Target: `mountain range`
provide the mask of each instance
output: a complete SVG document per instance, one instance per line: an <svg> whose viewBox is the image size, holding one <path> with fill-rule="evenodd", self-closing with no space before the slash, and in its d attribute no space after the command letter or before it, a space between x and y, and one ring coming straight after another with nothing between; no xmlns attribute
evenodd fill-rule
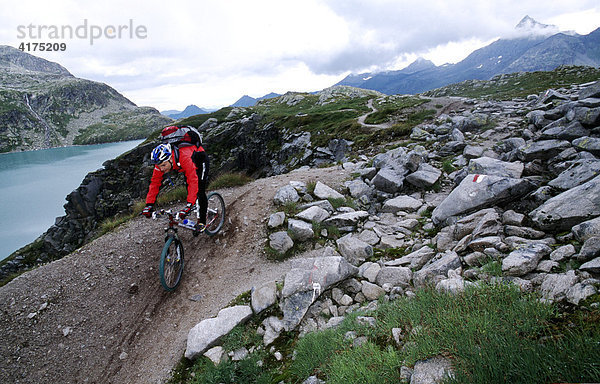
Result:
<svg viewBox="0 0 600 384"><path fill-rule="evenodd" d="M8 46L0 46L0 152L28 150L78 144L90 144L147 138L149 134L172 120L162 115L155 109L150 107L139 107L108 85L75 77L65 68L58 64L29 54Z"/></svg>
<svg viewBox="0 0 600 384"><path fill-rule="evenodd" d="M169 117L176 120L200 114L204 114L213 112L215 110L204 109L192 104L187 106L183 111L174 110L170 110L162 111L161 114Z"/></svg>
<svg viewBox="0 0 600 384"><path fill-rule="evenodd" d="M527 15L517 25L512 36L499 39L488 45L473 52L463 60L455 64L434 65L431 61L420 58L407 67L401 70L372 73L351 74L335 85L346 85L379 91L386 94L415 94L466 80L488 80L499 74L527 71L550 71L561 65L580 65L600 67L600 27L587 35L581 35L571 32L559 32L557 27L539 23Z"/></svg>
<svg viewBox="0 0 600 384"><path fill-rule="evenodd" d="M231 107L248 107L256 105L258 101L272 98L277 97L282 95L275 93L272 92L268 94L258 98L254 98L247 95L242 96L241 98L231 105Z"/></svg>

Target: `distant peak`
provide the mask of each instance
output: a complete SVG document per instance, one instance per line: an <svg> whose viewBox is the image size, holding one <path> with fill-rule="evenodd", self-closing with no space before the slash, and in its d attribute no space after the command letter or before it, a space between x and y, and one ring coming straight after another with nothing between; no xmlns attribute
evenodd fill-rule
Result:
<svg viewBox="0 0 600 384"><path fill-rule="evenodd" d="M548 36L561 32L557 26L553 25L544 24L537 21L528 15L524 16L515 28L517 35L522 36Z"/></svg>
<svg viewBox="0 0 600 384"><path fill-rule="evenodd" d="M401 72L406 73L408 74L413 73L427 69L434 68L435 64L429 60L426 59L422 57L418 57L417 59L408 66L401 70Z"/></svg>

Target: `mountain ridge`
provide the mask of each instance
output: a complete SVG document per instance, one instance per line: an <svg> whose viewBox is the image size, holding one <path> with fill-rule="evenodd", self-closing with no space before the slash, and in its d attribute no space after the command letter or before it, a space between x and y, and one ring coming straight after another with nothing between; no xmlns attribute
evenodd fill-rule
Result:
<svg viewBox="0 0 600 384"><path fill-rule="evenodd" d="M423 66L424 59L420 58L402 70L371 73L351 74L336 84L375 90L388 94L416 94L466 80L488 80L499 74L523 71L551 70L561 65L573 65L600 66L600 27L586 35L571 34L564 32L548 35L549 31L555 31L555 26L541 24L526 15L515 29L515 35L507 38L501 38L482 48L475 50L464 59L456 64L432 65ZM423 68L414 72L412 68Z"/></svg>
<svg viewBox="0 0 600 384"><path fill-rule="evenodd" d="M8 46L0 46L0 152L20 151L78 144L92 144L144 138L158 127L172 120L160 115L157 110L151 107L139 107L111 87L106 84L75 77L65 68L60 65L24 52Z"/></svg>

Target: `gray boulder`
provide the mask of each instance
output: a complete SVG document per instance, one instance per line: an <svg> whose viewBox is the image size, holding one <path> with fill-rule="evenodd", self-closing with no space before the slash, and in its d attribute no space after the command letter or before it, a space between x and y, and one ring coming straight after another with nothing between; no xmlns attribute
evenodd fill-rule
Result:
<svg viewBox="0 0 600 384"><path fill-rule="evenodd" d="M371 301L376 300L380 297L385 294L385 290L378 285L363 280L362 285L362 289L361 291L367 300Z"/></svg>
<svg viewBox="0 0 600 384"><path fill-rule="evenodd" d="M540 288L540 291L545 299L558 302L566 299L568 291L580 280L573 270L560 274L548 274L544 279Z"/></svg>
<svg viewBox="0 0 600 384"><path fill-rule="evenodd" d="M598 257L581 265L579 269L582 271L598 274L600 273L600 257Z"/></svg>
<svg viewBox="0 0 600 384"><path fill-rule="evenodd" d="M395 193L401 191L403 187L404 179L404 173L399 173L395 170L391 168L385 168L378 171L371 181L374 187L379 190L384 192L391 193Z"/></svg>
<svg viewBox="0 0 600 384"><path fill-rule="evenodd" d="M593 236L586 240L581 248L579 253L576 257L577 261L585 262L597 257L600 256L600 237Z"/></svg>
<svg viewBox="0 0 600 384"><path fill-rule="evenodd" d="M376 279L376 283L380 286L384 286L384 284L389 284L394 287L405 287L409 286L412 278L413 273L409 268L405 267L391 267L387 266L382 268L377 275Z"/></svg>
<svg viewBox="0 0 600 384"><path fill-rule="evenodd" d="M283 254L293 247L294 244L292 239L290 237L287 232L283 231L279 231L274 233L269 236L269 246L276 251L281 254Z"/></svg>
<svg viewBox="0 0 600 384"><path fill-rule="evenodd" d="M582 301L593 295L595 295L598 291L595 286L584 281L585 282L578 283L573 286L567 291L566 300L570 303L577 305Z"/></svg>
<svg viewBox="0 0 600 384"><path fill-rule="evenodd" d="M576 252L575 248L572 244L569 244L556 248L550 255L550 260L558 262L564 261L565 260L576 254Z"/></svg>
<svg viewBox="0 0 600 384"><path fill-rule="evenodd" d="M573 140L573 146L581 150L587 151L592 153L597 156L600 155L600 138L585 136L586 137L581 137L577 139Z"/></svg>
<svg viewBox="0 0 600 384"><path fill-rule="evenodd" d="M536 159L547 160L556 156L565 149L569 148L572 144L570 142L562 140L542 140L529 143L519 149L518 157L523 161L528 162Z"/></svg>
<svg viewBox="0 0 600 384"><path fill-rule="evenodd" d="M315 196L316 196L321 199L325 200L330 198L339 199L343 199L344 197L342 194L336 191L332 188L324 184L319 181L317 181L314 191Z"/></svg>
<svg viewBox="0 0 600 384"><path fill-rule="evenodd" d="M476 236L481 236L494 235L498 234L501 228L499 215L494 208L486 208L461 218L457 221L453 229L453 235L455 240L460 240L469 234L473 234Z"/></svg>
<svg viewBox="0 0 600 384"><path fill-rule="evenodd" d="M596 176L595 178L585 183L564 192L548 200L529 214L531 220L535 223L537 227L543 230L551 230L557 232L571 229L574 226L592 218L600 216L600 176Z"/></svg>
<svg viewBox="0 0 600 384"><path fill-rule="evenodd" d="M292 239L299 241L306 241L314 237L314 232L311 224L301 220L289 219L288 222L288 230Z"/></svg>
<svg viewBox="0 0 600 384"><path fill-rule="evenodd" d="M356 179L351 181L346 182L345 185L348 189L349 192L352 197L357 198L365 195L367 196L372 195L373 191L371 187L369 186L363 181L359 179Z"/></svg>
<svg viewBox="0 0 600 384"><path fill-rule="evenodd" d="M259 313L276 303L277 299L277 292L276 281L271 282L267 283L258 288L252 287L251 294L251 306L255 313Z"/></svg>
<svg viewBox="0 0 600 384"><path fill-rule="evenodd" d="M327 200L317 200L319 201L315 201L301 205L299 208L300 210L304 210L311 207L316 206L317 206L325 210L330 213L336 212L332 204Z"/></svg>
<svg viewBox="0 0 600 384"><path fill-rule="evenodd" d="M573 234L578 241L584 242L591 237L595 237L600 236L600 217L599 217L583 222L577 225L573 226L572 231Z"/></svg>
<svg viewBox="0 0 600 384"><path fill-rule="evenodd" d="M342 227L348 227L357 225L359 221L363 220L369 217L369 213L365 211L358 211L352 212L344 213L330 217L324 221L324 225L331 225L339 228Z"/></svg>
<svg viewBox="0 0 600 384"><path fill-rule="evenodd" d="M418 188L428 188L434 185L439 179L442 173L442 171L438 169L427 163L423 163L419 165L418 170L413 173L406 176L406 181Z"/></svg>
<svg viewBox="0 0 600 384"><path fill-rule="evenodd" d="M218 313L217 317L204 320L199 323L190 330L188 334L186 350L185 351L185 357L189 359L193 359L206 351L211 347L222 337L230 332L234 327L243 322L253 315L252 309L248 306L234 306L223 309Z"/></svg>
<svg viewBox="0 0 600 384"><path fill-rule="evenodd" d="M390 261L385 262L385 266L405 266L413 270L419 270L436 255L435 250L428 246L424 246L419 249L409 254L397 259Z"/></svg>
<svg viewBox="0 0 600 384"><path fill-rule="evenodd" d="M301 322L313 301L317 299L319 295L329 287L358 273L358 268L352 265L341 256L331 256L329 257L324 257L301 259L295 261L295 266L285 275L284 286L282 292L282 301L280 305L284 315L283 321L286 330L292 330ZM319 289L315 290L315 284L318 284Z"/></svg>
<svg viewBox="0 0 600 384"><path fill-rule="evenodd" d="M432 259L420 270L413 274L413 280L415 287L422 287L430 282L435 284L439 281L435 281L437 276L447 277L448 270L453 270L461 267L461 262L457 253L453 251L446 251L446 252L439 254Z"/></svg>
<svg viewBox="0 0 600 384"><path fill-rule="evenodd" d="M511 276L522 276L535 270L542 258L549 255L553 250L548 245L540 243L530 243L524 247L512 251L502 262L502 272Z"/></svg>
<svg viewBox="0 0 600 384"><path fill-rule="evenodd" d="M289 202L297 202L300 200L300 196L294 187L290 185L286 185L278 190L275 195L274 200L275 205L283 205Z"/></svg>
<svg viewBox="0 0 600 384"><path fill-rule="evenodd" d="M600 81L596 81L596 82L582 89L579 93L579 97L580 99L593 98L599 98L600 96Z"/></svg>
<svg viewBox="0 0 600 384"><path fill-rule="evenodd" d="M591 108L579 106L574 108L567 113L567 118L573 119L579 122L585 126L593 127L597 126L600 122L600 108Z"/></svg>
<svg viewBox="0 0 600 384"><path fill-rule="evenodd" d="M435 208L432 214L432 221L437 225L449 218L475 210L517 199L532 190L532 184L526 180L497 176L480 175L470 174L450 193L450 195Z"/></svg>
<svg viewBox="0 0 600 384"><path fill-rule="evenodd" d="M395 213L399 211L405 211L410 212L417 211L423 204L423 202L412 197L407 195L403 195L386 201L383 206L381 211L385 213Z"/></svg>
<svg viewBox="0 0 600 384"><path fill-rule="evenodd" d="M297 218L310 222L315 222L320 223L326 219L330 216L329 212L322 208L318 206L312 206L301 212L296 215Z"/></svg>
<svg viewBox="0 0 600 384"><path fill-rule="evenodd" d="M590 130L584 128L578 121L574 121L569 124L565 126L560 125L546 129L542 132L541 139L552 139L569 140L569 141L586 136L589 136Z"/></svg>
<svg viewBox="0 0 600 384"><path fill-rule="evenodd" d="M336 241L340 254L351 264L357 266L364 262L368 258L373 257L373 247L365 242L354 237L350 234L342 237Z"/></svg>
<svg viewBox="0 0 600 384"><path fill-rule="evenodd" d="M452 364L450 360L441 356L437 356L429 359L418 361L415 364L413 372L411 377L410 384L437 384L442 382L452 376Z"/></svg>
<svg viewBox="0 0 600 384"><path fill-rule="evenodd" d="M270 229L276 228L284 224L285 218L285 213L283 212L276 212L278 213L271 214L267 225Z"/></svg>
<svg viewBox="0 0 600 384"><path fill-rule="evenodd" d="M467 168L468 173L473 174L478 174L500 176L519 179L523 173L524 165L519 162L507 162L487 157L482 157L480 158L471 160Z"/></svg>
<svg viewBox="0 0 600 384"><path fill-rule="evenodd" d="M575 161L569 168L562 172L554 179L549 182L548 185L561 190L567 190L589 181L596 176L600 174L600 160L596 159L580 159L582 160Z"/></svg>

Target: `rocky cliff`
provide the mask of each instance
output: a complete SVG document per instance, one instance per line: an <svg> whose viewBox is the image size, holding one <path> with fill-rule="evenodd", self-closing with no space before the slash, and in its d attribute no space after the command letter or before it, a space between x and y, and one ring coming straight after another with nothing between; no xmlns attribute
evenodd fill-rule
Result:
<svg viewBox="0 0 600 384"><path fill-rule="evenodd" d="M36 149L75 144L90 144L144 138L151 132L171 121L153 108L137 106L108 85L74 77L64 68L59 65L3 45L0 49L0 152Z"/></svg>

